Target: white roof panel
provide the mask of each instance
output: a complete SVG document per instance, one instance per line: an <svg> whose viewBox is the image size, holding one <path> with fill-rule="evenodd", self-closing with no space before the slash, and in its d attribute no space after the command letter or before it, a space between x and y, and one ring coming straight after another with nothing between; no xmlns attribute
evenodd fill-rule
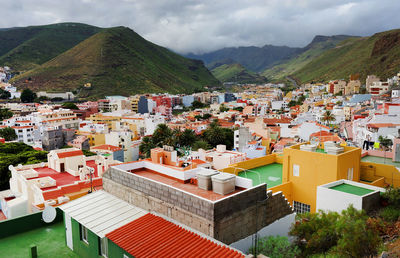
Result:
<svg viewBox="0 0 400 258"><path fill-rule="evenodd" d="M60 206L58 207L72 218L84 226L97 235L102 238L108 233L142 216L149 213L122 200L104 191L100 190L77 199Z"/></svg>

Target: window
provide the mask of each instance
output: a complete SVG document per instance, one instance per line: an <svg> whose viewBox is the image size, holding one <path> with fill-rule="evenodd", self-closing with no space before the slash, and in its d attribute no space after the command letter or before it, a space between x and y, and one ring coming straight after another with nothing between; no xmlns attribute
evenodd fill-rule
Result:
<svg viewBox="0 0 400 258"><path fill-rule="evenodd" d="M293 164L293 176L299 177L299 165Z"/></svg>
<svg viewBox="0 0 400 258"><path fill-rule="evenodd" d="M89 244L88 239L88 233L87 228L80 224L80 237L81 241L86 242L84 243Z"/></svg>
<svg viewBox="0 0 400 258"><path fill-rule="evenodd" d="M293 202L293 206L294 212L299 213L305 213L310 212L310 205L305 204L300 202L294 201Z"/></svg>
<svg viewBox="0 0 400 258"><path fill-rule="evenodd" d="M108 257L108 241L106 237L102 237L104 238L99 239L99 254L104 257Z"/></svg>

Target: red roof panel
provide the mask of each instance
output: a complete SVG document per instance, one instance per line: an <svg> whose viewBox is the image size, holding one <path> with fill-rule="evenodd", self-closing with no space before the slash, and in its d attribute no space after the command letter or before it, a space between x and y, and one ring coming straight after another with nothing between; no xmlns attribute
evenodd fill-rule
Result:
<svg viewBox="0 0 400 258"><path fill-rule="evenodd" d="M64 158L76 156L84 155L82 151L83 150L76 150L74 151L65 152L57 153L57 156L60 158Z"/></svg>
<svg viewBox="0 0 400 258"><path fill-rule="evenodd" d="M235 250L211 241L177 225L162 218L149 213L107 234L106 237L108 238L127 252L135 257L223 257L244 257L244 255Z"/></svg>

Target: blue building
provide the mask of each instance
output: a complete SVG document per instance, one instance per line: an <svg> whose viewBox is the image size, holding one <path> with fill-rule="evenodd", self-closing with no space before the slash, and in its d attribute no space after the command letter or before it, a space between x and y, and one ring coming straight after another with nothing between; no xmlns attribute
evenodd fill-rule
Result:
<svg viewBox="0 0 400 258"><path fill-rule="evenodd" d="M190 95L186 95L182 97L182 104L186 107L187 107L191 106L194 100L194 96Z"/></svg>
<svg viewBox="0 0 400 258"><path fill-rule="evenodd" d="M148 105L148 101L146 97L144 96L140 96L138 103L138 113L142 114L149 113Z"/></svg>

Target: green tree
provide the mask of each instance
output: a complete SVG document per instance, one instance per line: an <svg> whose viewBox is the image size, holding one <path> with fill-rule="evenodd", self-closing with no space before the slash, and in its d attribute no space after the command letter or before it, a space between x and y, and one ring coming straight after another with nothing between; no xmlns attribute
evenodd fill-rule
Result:
<svg viewBox="0 0 400 258"><path fill-rule="evenodd" d="M238 107L233 108L233 110L235 110L241 112L243 111L243 107L240 106Z"/></svg>
<svg viewBox="0 0 400 258"><path fill-rule="evenodd" d="M186 129L182 132L177 133L176 142L177 146L179 144L180 147L187 146L188 146L192 147L194 143L197 139L197 135L196 134L193 130L189 129Z"/></svg>
<svg viewBox="0 0 400 258"><path fill-rule="evenodd" d="M349 206L349 208L345 210L340 214L333 212L325 212L321 211L313 214L308 213L304 214L298 214L296 217L296 222L293 224L289 234L295 237L295 243L299 246L302 251L302 256L309 256L317 254L336 254L342 257L363 257L376 255L378 248L381 244L381 240L378 233L376 225L369 223L368 217L363 210L356 210L353 206Z"/></svg>
<svg viewBox="0 0 400 258"><path fill-rule="evenodd" d="M351 206L346 210L342 211L342 216L341 216L336 228L340 235L337 245L333 251L343 257L371 257L377 255L377 251L382 241L376 229L367 222L368 218L364 210L358 210Z"/></svg>
<svg viewBox="0 0 400 258"><path fill-rule="evenodd" d="M14 115L13 114L10 110L6 109L1 109L0 107L0 120L2 120L10 118Z"/></svg>
<svg viewBox="0 0 400 258"><path fill-rule="evenodd" d="M219 108L219 110L221 113L229 110L230 109L223 104L221 104Z"/></svg>
<svg viewBox="0 0 400 258"><path fill-rule="evenodd" d="M142 141L139 147L139 150L142 156L142 157L146 158L150 157L151 151L151 149L155 148L157 146L153 143L152 138L151 138L147 136L142 138Z"/></svg>
<svg viewBox="0 0 400 258"><path fill-rule="evenodd" d="M23 103L29 103L33 102L36 98L36 92L35 94L32 90L28 89L24 89L21 94L21 97L20 98Z"/></svg>
<svg viewBox="0 0 400 258"><path fill-rule="evenodd" d="M297 105L297 101L293 100L292 100L288 103L288 107L292 107Z"/></svg>
<svg viewBox="0 0 400 258"><path fill-rule="evenodd" d="M77 105L71 102L67 102L62 104L62 108L70 109L72 110L76 110L80 109L76 106Z"/></svg>
<svg viewBox="0 0 400 258"><path fill-rule="evenodd" d="M300 248L305 256L309 255L323 253L325 254L327 252L337 243L339 237L335 229L339 216L336 212L330 212L328 213L321 211L318 213L313 213L297 214L296 219L296 223L293 225L289 234L296 237L295 242Z"/></svg>
<svg viewBox="0 0 400 258"><path fill-rule="evenodd" d="M196 151L201 148L202 149L207 150L211 148L210 144L206 141L202 140L197 140L199 141L194 142L192 149L195 151Z"/></svg>
<svg viewBox="0 0 400 258"><path fill-rule="evenodd" d="M152 140L155 145L161 147L163 147L163 145L170 145L173 141L173 133L171 129L165 124L159 124L154 132L152 136Z"/></svg>
<svg viewBox="0 0 400 258"><path fill-rule="evenodd" d="M9 99L11 97L11 93L5 90L1 89L0 90L0 99Z"/></svg>
<svg viewBox="0 0 400 258"><path fill-rule="evenodd" d="M30 146L23 143L16 142L12 142L8 143L0 144L0 190L5 190L9 188L9 180L11 176L11 172L9 170L9 165L17 166L19 164L35 164L47 161L47 152L43 151L36 151Z"/></svg>
<svg viewBox="0 0 400 258"><path fill-rule="evenodd" d="M249 253L252 253L253 255L262 254L269 257L278 258L284 258L295 257L300 254L299 248L295 245L291 244L287 237L279 236L268 236L262 238L258 240L257 254L254 253L254 245L249 249Z"/></svg>
<svg viewBox="0 0 400 258"><path fill-rule="evenodd" d="M7 141L12 141L16 139L17 139L17 134L16 134L14 129L10 127L6 127L2 129L0 129L0 137L4 138Z"/></svg>
<svg viewBox="0 0 400 258"><path fill-rule="evenodd" d="M204 120L206 120L212 117L212 115L208 113L205 113L202 118Z"/></svg>
<svg viewBox="0 0 400 258"><path fill-rule="evenodd" d="M234 130L227 128L221 128L218 123L218 120L216 120L211 123L209 127L203 133L203 139L206 141L213 147L218 146L216 145L222 144L226 145L227 149L232 149L233 147Z"/></svg>
<svg viewBox="0 0 400 258"><path fill-rule="evenodd" d="M191 106L193 110L194 109L200 109L205 107L206 105L203 103L197 100L193 101Z"/></svg>
<svg viewBox="0 0 400 258"><path fill-rule="evenodd" d="M330 127L331 126L331 122L336 120L334 115L333 115L331 111L327 110L323 115L322 120L323 121Z"/></svg>

